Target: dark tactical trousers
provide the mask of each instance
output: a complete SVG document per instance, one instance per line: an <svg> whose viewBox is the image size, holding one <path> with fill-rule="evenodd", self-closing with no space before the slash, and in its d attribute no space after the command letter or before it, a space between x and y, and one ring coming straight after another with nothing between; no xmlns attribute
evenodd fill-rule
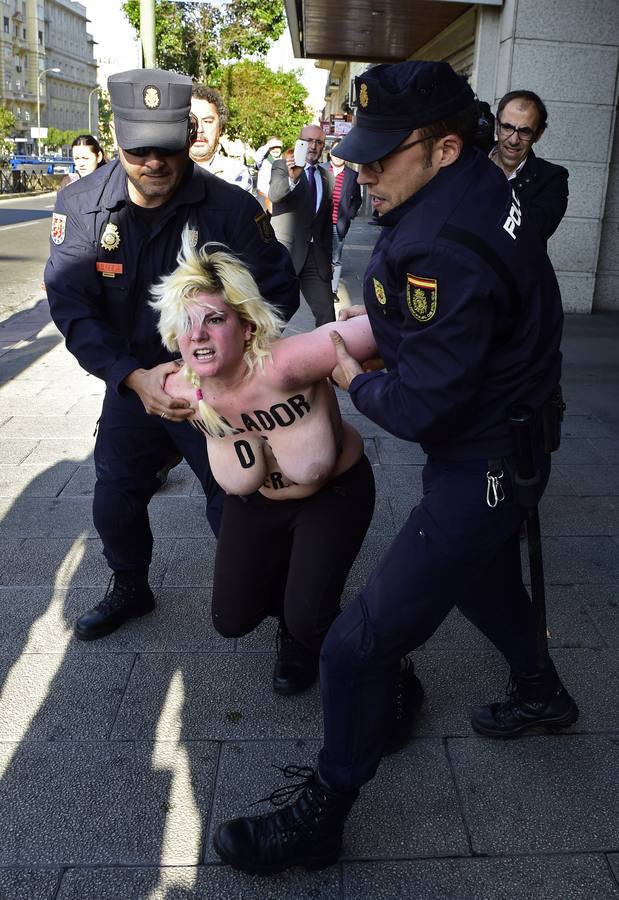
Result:
<svg viewBox="0 0 619 900"><path fill-rule="evenodd" d="M324 716L324 743L319 762L320 773L332 788L344 791L359 787L374 776L382 754L393 705L394 685L400 658L429 639L454 605L496 645L515 671L526 674L536 670L535 625L530 600L522 580L518 532L525 512L513 503L510 477L506 469L502 482L506 497L493 509L486 502L488 461L442 462L429 460L423 471L423 500L413 511L360 594L334 622L325 639L321 652L320 677ZM542 457L541 496L550 472L550 457Z"/></svg>
<svg viewBox="0 0 619 900"><path fill-rule="evenodd" d="M94 453L96 476L93 505L93 521L103 543L104 553L112 571L146 571L151 562L153 541L147 506L160 484L155 474L179 451L187 461L202 484L207 500L207 517L213 531L217 535L223 501L223 493L211 475L204 436L188 423L173 423L146 413L138 396L130 390L124 398L109 390L105 395Z"/></svg>

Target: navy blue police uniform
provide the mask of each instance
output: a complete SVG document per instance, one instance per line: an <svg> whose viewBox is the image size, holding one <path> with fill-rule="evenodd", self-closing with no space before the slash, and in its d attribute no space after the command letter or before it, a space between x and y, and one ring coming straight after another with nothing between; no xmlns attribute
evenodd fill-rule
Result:
<svg viewBox="0 0 619 900"><path fill-rule="evenodd" d="M472 132L478 116L470 86L445 63L408 61L397 65L373 67L356 79L357 123L338 146L339 157L362 164L361 175L378 197L384 187L387 201L400 167L388 161L391 155L406 150L413 131L438 125L429 166L419 149L409 183L410 196L378 218L382 228L364 280L364 298L379 352L387 371L357 374L348 385L355 408L396 436L421 443L428 456L423 472L423 495L361 592L334 621L321 647L320 674L325 736L317 771L291 766L283 774L304 776L299 795L284 808L260 817L239 817L217 827L214 846L223 860L246 872L273 873L298 863L313 869L333 864L340 854L344 823L362 785L373 777L382 756L404 745L408 739L424 692L405 654L427 641L455 605L506 655L517 690L508 701L483 707L473 715L474 728L492 736L512 737L540 722L557 728L573 723L579 714L549 660L538 661L535 616L522 580L518 533L525 514L512 490L513 448L509 417L513 404L527 404L534 412L533 442L541 475L536 492L542 493L551 466L542 439L541 411L560 378L561 300L554 272L535 229L530 229L517 198L503 174L484 155L454 137ZM423 187L412 190L420 172L432 167ZM292 786L273 793L274 804L295 790ZM359 371L345 356L340 370Z"/></svg>
<svg viewBox="0 0 619 900"><path fill-rule="evenodd" d="M184 226L190 224L198 247L211 240L227 245L250 267L263 295L289 319L299 305L298 283L286 251L276 240L265 214L253 197L189 163L185 177L170 200L155 210L154 220L131 203L127 190L127 174L117 160L64 189L58 196L53 219L50 256L44 277L52 316L69 349L84 369L105 381L106 389L95 449L96 484L93 507L94 522L103 542L105 556L113 572L146 571L151 561L153 540L146 506L160 484L156 474L177 451L185 457L202 484L208 501L207 515L214 532L218 528L223 494L211 475L203 436L187 422L177 423L147 414L138 395L121 384L124 378L139 367L149 369L172 358L161 344L153 311L148 304L150 285L174 269Z"/></svg>
<svg viewBox="0 0 619 900"><path fill-rule="evenodd" d="M421 443L428 457L423 473L423 499L413 511L359 597L337 618L323 645L321 660L325 722L325 742L318 769L329 785L343 791L354 789L373 777L383 751L392 705L392 690L401 656L426 641L455 605L501 650L515 672L535 671L535 621L521 575L518 531L525 512L513 503L510 477L513 448L508 416L511 405L523 402L538 412L557 384L560 376L561 299L553 268L503 174L479 152L470 148L414 195L378 220L382 228L365 277L363 297L386 372L356 375L349 388L356 409L397 437ZM540 421L536 435L544 488L549 472L549 458L543 452Z"/></svg>

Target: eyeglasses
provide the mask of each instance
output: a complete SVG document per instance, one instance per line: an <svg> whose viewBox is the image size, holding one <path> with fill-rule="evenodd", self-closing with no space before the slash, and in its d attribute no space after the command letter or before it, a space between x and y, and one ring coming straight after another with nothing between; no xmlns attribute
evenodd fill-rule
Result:
<svg viewBox="0 0 619 900"><path fill-rule="evenodd" d="M129 149L124 149L124 153L127 154L138 157L147 157L151 155L158 157L168 157L176 154L180 152L179 150L173 150L156 147L147 146L145 147L140 147Z"/></svg>
<svg viewBox="0 0 619 900"><path fill-rule="evenodd" d="M320 147L324 147L325 143L324 141L317 139L308 139L307 141L308 145L311 144L315 144Z"/></svg>
<svg viewBox="0 0 619 900"><path fill-rule="evenodd" d="M526 142L530 142L534 139L536 132L531 128L527 126L517 127L510 123L497 120L498 122L500 132L502 136L509 137L517 132L518 138Z"/></svg>
<svg viewBox="0 0 619 900"><path fill-rule="evenodd" d="M434 135L428 135L426 137L401 145L383 157L372 162L362 164L376 174L382 174L384 171L384 162L393 156L413 147L418 144L425 142L434 138Z"/></svg>

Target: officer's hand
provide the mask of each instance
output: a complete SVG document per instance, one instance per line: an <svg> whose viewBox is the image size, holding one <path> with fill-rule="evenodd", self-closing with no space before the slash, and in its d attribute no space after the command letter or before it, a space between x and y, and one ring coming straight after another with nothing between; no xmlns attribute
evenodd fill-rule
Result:
<svg viewBox="0 0 619 900"><path fill-rule="evenodd" d="M174 399L164 392L163 387L168 375L178 372L178 366L176 362L169 362L156 366L151 369L137 369L130 373L124 380L124 384L139 396L148 414L158 415L171 421L180 422L192 417L193 411L188 401L181 399Z"/></svg>
<svg viewBox="0 0 619 900"><path fill-rule="evenodd" d="M362 315L366 315L366 310L363 305L357 304L341 309L338 314L338 321L344 321L351 318Z"/></svg>
<svg viewBox="0 0 619 900"><path fill-rule="evenodd" d="M330 377L341 389L348 390L350 384L354 377L363 372L361 365L348 353L345 342L337 331L330 331L330 337L334 344L336 353L337 364Z"/></svg>

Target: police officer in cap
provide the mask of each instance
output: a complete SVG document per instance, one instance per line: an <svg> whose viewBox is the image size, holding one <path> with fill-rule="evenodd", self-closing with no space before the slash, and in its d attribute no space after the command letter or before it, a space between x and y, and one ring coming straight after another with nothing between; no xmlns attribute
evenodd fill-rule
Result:
<svg viewBox="0 0 619 900"><path fill-rule="evenodd" d="M159 339L154 314L148 304L150 285L175 268L184 226L188 224L197 247L211 241L226 244L250 266L263 294L289 319L299 305L298 285L287 252L275 239L265 214L255 199L196 166L189 160L189 115L192 83L189 77L157 69L141 69L112 75L108 81L120 158L59 192L52 221L51 254L44 274L52 317L81 366L107 383L94 453L96 473L93 516L112 575L104 600L77 621L76 636L87 641L108 635L129 619L150 612L156 604L148 580L153 541L146 507L160 484L157 475L176 454L182 454L200 480L208 500L207 517L216 534L223 497L210 472L204 437L188 423L191 413L186 402L170 398L161 388L166 376L177 367Z"/></svg>
<svg viewBox="0 0 619 900"><path fill-rule="evenodd" d="M219 826L213 838L217 852L229 864L249 872L272 873L296 864L318 869L338 859L345 820L362 786L375 775L382 756L407 741L423 693L409 663L402 664L402 656L427 641L455 605L500 649L510 666L512 688L507 700L474 710L472 726L490 737L516 737L533 727L564 728L577 720L578 708L563 686L549 657L538 659L535 620L521 574L518 533L526 512L513 499L514 448L508 415L513 404L526 404L534 411L535 456L542 475L537 493L544 489L551 465L541 438L541 411L559 380L562 304L553 269L502 173L472 143L479 115L470 86L444 62L411 62L377 66L356 78L358 112L355 126L338 146L339 157L359 163L359 182L366 185L382 230L365 276L364 299L386 371L364 373L335 333L339 364L333 375L348 390L357 409L392 434L421 444L428 456L423 475L424 493L364 589L334 622L322 645L320 669L324 717L324 741L316 770L287 767L286 775L301 776L298 798L277 812L260 817L236 819Z"/></svg>

